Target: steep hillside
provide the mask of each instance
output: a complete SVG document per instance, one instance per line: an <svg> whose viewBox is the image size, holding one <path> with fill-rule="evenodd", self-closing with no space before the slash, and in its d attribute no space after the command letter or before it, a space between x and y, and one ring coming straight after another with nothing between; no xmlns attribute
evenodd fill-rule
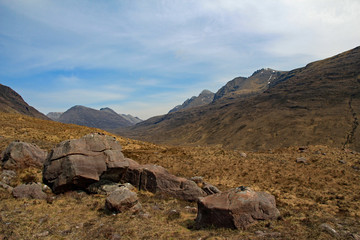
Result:
<svg viewBox="0 0 360 240"><path fill-rule="evenodd" d="M360 46L354 49L324 60L315 62L303 67L283 74L263 93L247 98L238 97L219 99L211 104L202 107L155 117L139 124L121 133L130 137L162 143L183 144L218 144L232 148L239 148L252 150L273 148L297 145L322 144L332 146L350 148L360 150L360 140L358 124L358 115L360 111Z"/></svg>
<svg viewBox="0 0 360 240"><path fill-rule="evenodd" d="M229 98L241 96L244 97L248 97L262 92L267 89L270 83L276 83L277 79L283 72L278 71L268 68L264 68L266 69L261 69L254 72L250 77L246 78L242 77L238 77L230 81L224 86L217 91L214 97L214 101L224 97Z"/></svg>
<svg viewBox="0 0 360 240"><path fill-rule="evenodd" d="M30 116L36 117L42 119L50 119L44 115L34 108L28 105L18 93L13 90L9 87L0 84L0 110L1 112L10 113L17 113L24 114Z"/></svg>
<svg viewBox="0 0 360 240"><path fill-rule="evenodd" d="M208 90L203 90L199 95L198 97L194 96L189 99L188 99L181 105L179 105L169 111L169 113L178 111L183 109L187 109L195 107L203 106L208 104L212 102L214 98L214 93Z"/></svg>
<svg viewBox="0 0 360 240"><path fill-rule="evenodd" d="M82 106L74 106L62 114L58 119L59 122L66 123L70 123L85 126L103 129L112 129L134 125L132 123L112 110L113 109L106 108L99 110L94 109Z"/></svg>

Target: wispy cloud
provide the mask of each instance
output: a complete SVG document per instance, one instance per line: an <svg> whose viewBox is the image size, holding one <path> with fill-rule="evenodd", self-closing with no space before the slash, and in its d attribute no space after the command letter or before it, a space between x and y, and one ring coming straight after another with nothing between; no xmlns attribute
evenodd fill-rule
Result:
<svg viewBox="0 0 360 240"><path fill-rule="evenodd" d="M166 0L132 1L128 0L92 1L69 1L24 0L12 1L0 0L0 77L4 79L33 80L40 74L47 73L52 76L39 82L44 85L50 84L55 78L65 86L52 91L53 96L68 94L73 104L99 104L105 101L132 101L128 97L147 102L149 95L164 94L162 101L172 102L174 88L180 96L206 88L215 91L225 82L237 76L248 76L260 67L269 67L281 70L288 70L302 66L309 62L330 56L357 46L360 41L360 31L354 30L359 24L360 0L293 0L268 1L236 0ZM155 105L159 103L152 104L152 115L166 113L159 108L155 112ZM28 98L36 98L39 93L35 93ZM49 90L54 86L48 85Z"/></svg>

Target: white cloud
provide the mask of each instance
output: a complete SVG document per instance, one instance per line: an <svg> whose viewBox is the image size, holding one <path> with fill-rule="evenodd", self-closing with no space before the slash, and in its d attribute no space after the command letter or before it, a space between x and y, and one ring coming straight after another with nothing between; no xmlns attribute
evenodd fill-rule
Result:
<svg viewBox="0 0 360 240"><path fill-rule="evenodd" d="M360 32L356 28L360 23L360 0L281 0L277 1L263 0L258 1L248 0L205 0L93 1L64 1L28 0L10 1L0 0L0 48L1 74L7 77L22 72L25 77L45 72L60 72L57 76L63 88L45 93L40 93L34 90L28 97L36 107L45 109L46 105L63 106L79 104L83 105L109 103L130 111L141 111L138 115L145 118L165 112L193 95L197 95L205 88L215 91L228 81L237 76L248 76L258 68L269 67L279 70L288 70L305 65L309 62L330 56L357 46L360 41ZM106 77L101 75L88 79L80 75L71 74L73 69L110 71L117 72L119 76ZM68 71L68 75L61 72Z"/></svg>

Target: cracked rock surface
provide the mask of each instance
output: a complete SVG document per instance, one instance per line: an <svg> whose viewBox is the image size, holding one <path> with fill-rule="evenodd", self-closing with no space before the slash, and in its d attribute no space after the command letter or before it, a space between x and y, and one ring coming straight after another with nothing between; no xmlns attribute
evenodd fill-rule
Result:
<svg viewBox="0 0 360 240"><path fill-rule="evenodd" d="M123 155L121 151L121 145L112 137L101 134L95 133L93 134L89 134L79 139L73 140L69 140L62 142L53 149L48 156L44 164L43 179L46 184L50 186L55 193L65 192L65 191L85 188L91 184L100 180L100 178L118 182L123 174L129 166L129 162Z"/></svg>
<svg viewBox="0 0 360 240"><path fill-rule="evenodd" d="M245 187L239 187L228 191L208 196L203 198L198 201L198 214L196 220L197 225L199 228L209 226L222 227L236 229L244 229L259 220L269 220L278 218L280 214L276 207L275 198L274 196L265 192L257 192Z"/></svg>

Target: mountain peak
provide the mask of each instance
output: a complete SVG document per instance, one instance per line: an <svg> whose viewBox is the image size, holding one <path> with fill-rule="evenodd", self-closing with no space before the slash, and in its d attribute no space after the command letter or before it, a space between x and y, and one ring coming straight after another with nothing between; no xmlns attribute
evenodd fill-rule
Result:
<svg viewBox="0 0 360 240"><path fill-rule="evenodd" d="M178 111L184 109L188 109L190 108L202 106L208 104L212 102L214 97L214 93L210 91L205 89L196 97L197 96L192 96L191 98L186 100L182 105L179 105L170 110L169 113Z"/></svg>
<svg viewBox="0 0 360 240"><path fill-rule="evenodd" d="M18 113L42 119L50 120L50 119L31 106L28 105L18 93L9 87L4 85L0 84L0 110L1 112L12 113Z"/></svg>

